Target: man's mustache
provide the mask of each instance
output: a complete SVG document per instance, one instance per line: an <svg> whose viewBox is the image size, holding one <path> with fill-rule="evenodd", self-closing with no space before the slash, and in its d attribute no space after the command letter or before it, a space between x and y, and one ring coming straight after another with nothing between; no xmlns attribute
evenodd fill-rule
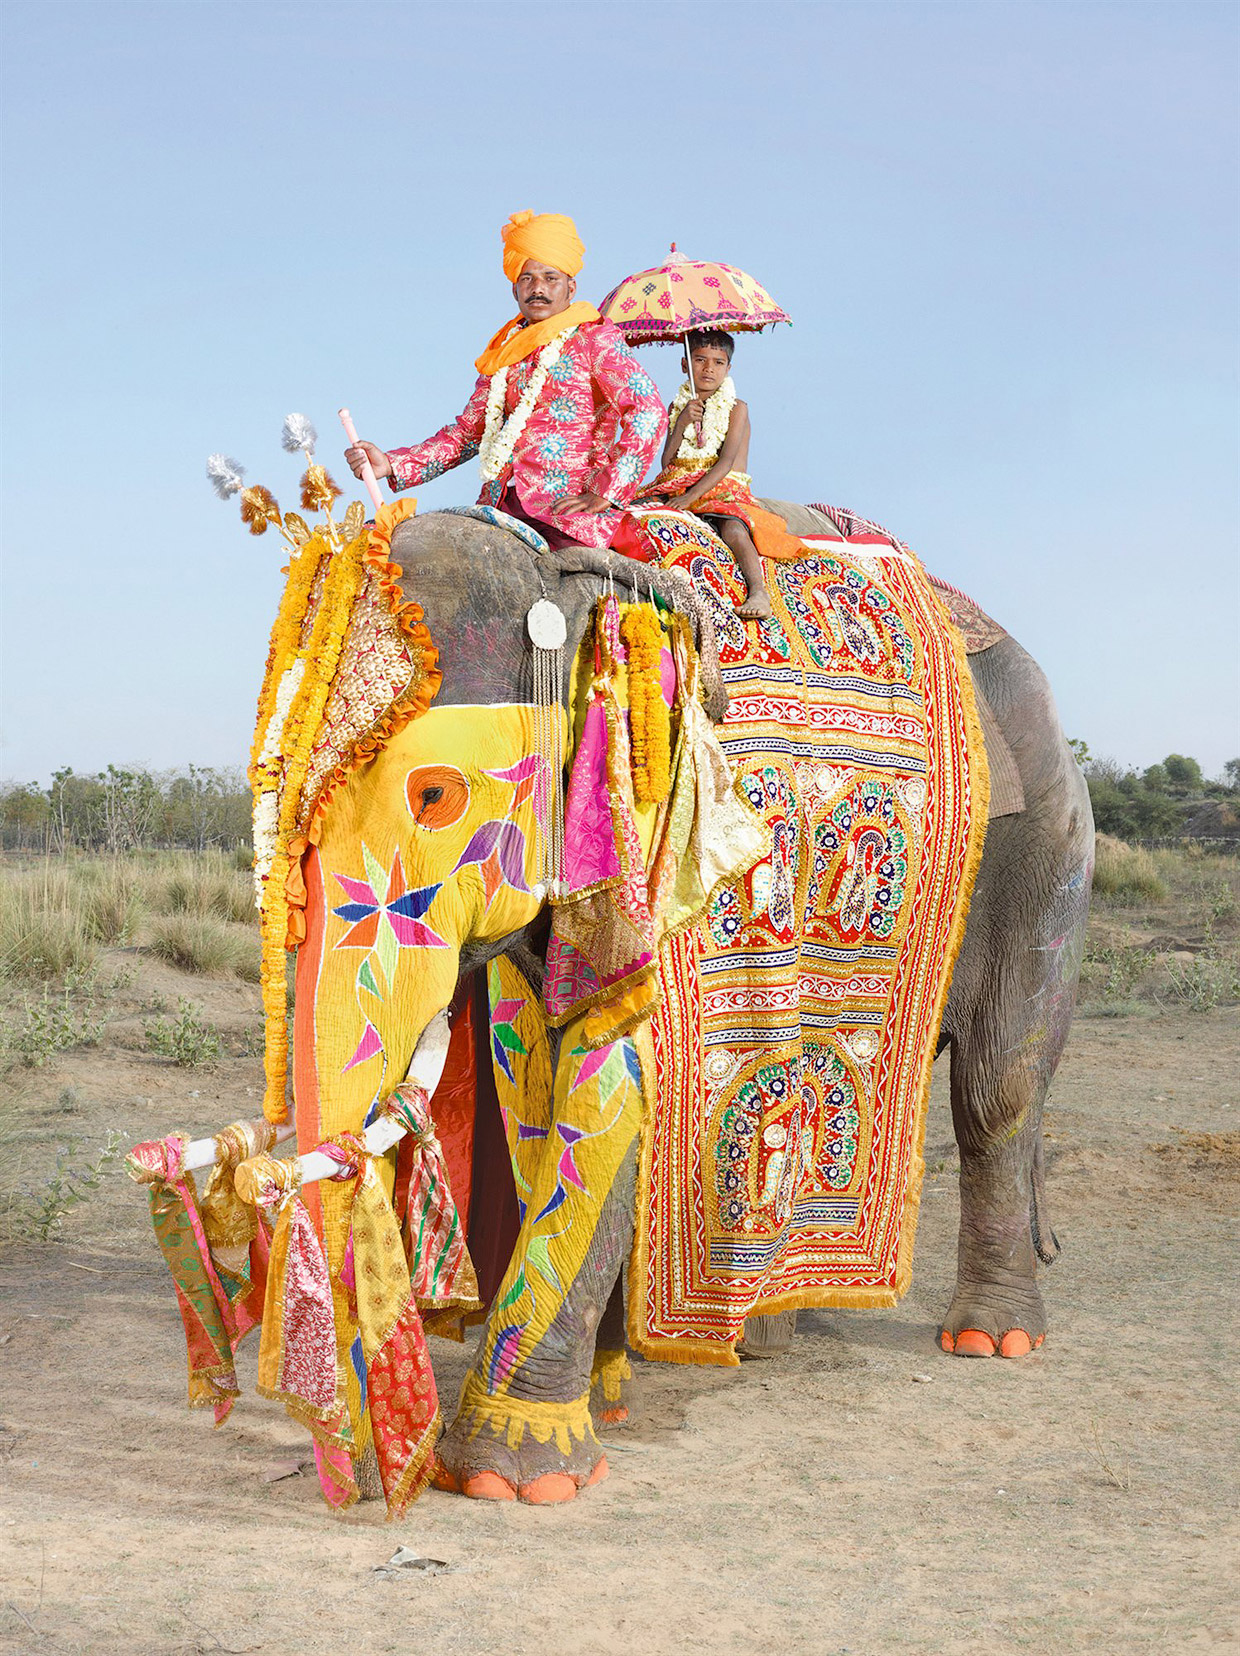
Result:
<svg viewBox="0 0 1240 1656"><path fill-rule="evenodd" d="M526 300L527 303L551 303L550 295L537 294L529 294Z"/></svg>

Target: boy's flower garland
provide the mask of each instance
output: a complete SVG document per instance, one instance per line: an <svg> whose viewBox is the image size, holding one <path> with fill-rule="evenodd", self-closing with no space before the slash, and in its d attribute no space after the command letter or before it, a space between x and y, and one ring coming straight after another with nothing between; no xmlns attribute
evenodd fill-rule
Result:
<svg viewBox="0 0 1240 1656"><path fill-rule="evenodd" d="M666 799L670 790L671 740L670 712L662 692L662 672L663 624L656 609L650 605L626 606L620 631L628 651L628 685L634 795L639 803L658 803Z"/></svg>
<svg viewBox="0 0 1240 1656"><path fill-rule="evenodd" d="M702 440L700 446L694 442L694 427L692 421L687 427L676 455L679 460L708 460L717 458L727 434L732 414L737 402L736 390L730 374L720 387L705 401L705 412L702 424ZM670 411L670 420L673 425L693 396L690 386L685 381L674 399Z"/></svg>
<svg viewBox="0 0 1240 1656"><path fill-rule="evenodd" d="M483 482L494 481L511 460L516 442L528 421L547 381L551 369L577 330L571 327L555 337L539 353L528 383L510 417L504 421L504 407L509 369L501 367L492 376L487 398L485 430L480 445L480 472Z"/></svg>

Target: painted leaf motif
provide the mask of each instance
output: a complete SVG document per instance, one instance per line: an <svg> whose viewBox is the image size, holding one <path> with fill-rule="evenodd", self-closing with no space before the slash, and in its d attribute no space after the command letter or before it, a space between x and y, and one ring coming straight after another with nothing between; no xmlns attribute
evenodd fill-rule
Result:
<svg viewBox="0 0 1240 1656"><path fill-rule="evenodd" d="M510 1325L501 1331L497 1337L490 1361L488 1373L488 1390L493 1394L507 1377L516 1361L523 1325Z"/></svg>
<svg viewBox="0 0 1240 1656"><path fill-rule="evenodd" d="M561 1183L557 1188L549 1200L535 1218L535 1224L555 1212L564 1202L567 1198L567 1192Z"/></svg>
<svg viewBox="0 0 1240 1656"><path fill-rule="evenodd" d="M352 1057L344 1066L345 1072L375 1056L383 1051L381 1038L373 1025L367 1022L364 1032Z"/></svg>
<svg viewBox="0 0 1240 1656"><path fill-rule="evenodd" d="M530 1264L554 1290L560 1291L562 1286L561 1281L550 1259L549 1248L549 1238L542 1236L535 1236L528 1244L527 1257Z"/></svg>
<svg viewBox="0 0 1240 1656"><path fill-rule="evenodd" d="M511 1307L520 1297L526 1288L526 1278L524 1266L522 1265L512 1285L499 1302L497 1310L502 1313Z"/></svg>

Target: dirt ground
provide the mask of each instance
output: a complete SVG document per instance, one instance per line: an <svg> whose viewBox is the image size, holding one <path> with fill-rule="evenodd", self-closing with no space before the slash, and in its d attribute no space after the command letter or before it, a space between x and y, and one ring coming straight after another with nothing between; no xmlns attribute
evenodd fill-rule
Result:
<svg viewBox="0 0 1240 1656"><path fill-rule="evenodd" d="M184 1348L171 1285L150 1233L143 1194L114 1168L50 1243L12 1242L0 1251L0 1649L34 1653L124 1652L137 1656L423 1651L550 1656L683 1652L881 1656L885 1653L1237 1651L1237 1222L1240 1217L1240 1007L1197 1013L1148 1007L1139 1016L1078 1018L1047 1115L1052 1217L1065 1253L1043 1279L1052 1325L1045 1349L1019 1361L947 1358L934 1341L952 1287L958 1197L943 1063L936 1077L913 1290L894 1311L803 1313L791 1354L725 1371L638 1363L634 1424L607 1436L611 1478L563 1509L492 1506L430 1491L395 1525L372 1503L331 1518L311 1476L265 1479L306 1452L302 1432L252 1392L254 1346L243 1348L245 1396L221 1431L185 1409ZM110 1125L131 1141L179 1128L210 1130L257 1109L258 1059L238 1056L187 1071L141 1051L142 1008L154 991L173 999L187 983L169 968L143 960L109 998L109 1041L0 1084L9 1183L46 1181L57 1143L74 1136L96 1149ZM196 982L194 999L241 1051L257 1023L257 990L244 984ZM373 1572L400 1545L450 1567L386 1580ZM466 1363L462 1348L432 1342L442 1395L451 1403Z"/></svg>

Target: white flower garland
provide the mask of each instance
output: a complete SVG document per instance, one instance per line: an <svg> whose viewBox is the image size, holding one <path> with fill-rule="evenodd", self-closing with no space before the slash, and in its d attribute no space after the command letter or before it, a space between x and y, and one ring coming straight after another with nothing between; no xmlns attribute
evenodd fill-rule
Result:
<svg viewBox="0 0 1240 1656"><path fill-rule="evenodd" d="M253 815L254 880L257 906L261 911L264 880L272 867L278 845L278 819L280 767L277 762L281 757L284 729L293 700L304 676L306 664L305 658L299 654L284 672L277 690L275 702L258 760L259 767L265 771L267 780L255 800Z"/></svg>
<svg viewBox="0 0 1240 1656"><path fill-rule="evenodd" d="M487 398L485 430L480 445L480 474L484 482L494 481L511 460L515 446L544 388L551 369L576 331L575 326L558 335L541 350L526 388L511 415L504 421L504 405L509 371L507 367L500 368L492 376Z"/></svg>
<svg viewBox="0 0 1240 1656"><path fill-rule="evenodd" d="M717 459L722 448L737 399L734 383L730 374L720 387L706 400L700 447L695 441L695 430L693 422L687 427L676 456L680 460L706 461ZM670 417L673 425L694 394L687 380L680 389L671 406Z"/></svg>

